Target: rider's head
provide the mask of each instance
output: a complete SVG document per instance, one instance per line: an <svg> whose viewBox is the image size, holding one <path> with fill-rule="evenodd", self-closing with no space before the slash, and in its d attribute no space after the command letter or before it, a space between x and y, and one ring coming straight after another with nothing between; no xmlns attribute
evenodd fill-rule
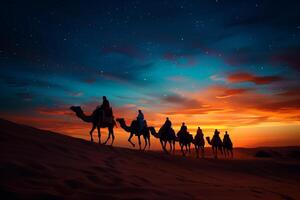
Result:
<svg viewBox="0 0 300 200"><path fill-rule="evenodd" d="M184 123L183 121L182 126L185 126L185 122Z"/></svg>
<svg viewBox="0 0 300 200"><path fill-rule="evenodd" d="M107 100L106 96L103 96L103 100Z"/></svg>
<svg viewBox="0 0 300 200"><path fill-rule="evenodd" d="M137 111L140 113L143 111L139 110Z"/></svg>

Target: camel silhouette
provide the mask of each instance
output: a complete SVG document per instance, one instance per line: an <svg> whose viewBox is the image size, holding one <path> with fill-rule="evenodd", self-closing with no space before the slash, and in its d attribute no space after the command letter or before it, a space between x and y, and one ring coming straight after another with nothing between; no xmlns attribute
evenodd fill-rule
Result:
<svg viewBox="0 0 300 200"><path fill-rule="evenodd" d="M202 158L204 158L204 150L205 142L204 137L202 134L201 136L197 134L196 135L194 139L194 143L193 141L195 147L196 155L197 158L199 158L199 152L201 149Z"/></svg>
<svg viewBox="0 0 300 200"><path fill-rule="evenodd" d="M91 142L93 142L93 132L97 127L98 132L99 144L101 143L101 135L100 128L108 128L108 133L109 131L108 137L104 143L102 144L106 144L110 138L111 136L112 138L111 145L113 145L114 139L115 138L113 129L116 124L116 123L113 119L111 123L102 123L100 119L100 117L99 110L97 109L90 115L88 115L84 114L84 113L80 106L71 106L70 109L71 110L77 114L75 115L83 121L88 123L92 123L92 129L90 130Z"/></svg>
<svg viewBox="0 0 300 200"><path fill-rule="evenodd" d="M144 120L145 124L142 130L140 132L139 129L139 125L137 120L134 120L132 121L130 126L127 126L125 121L124 118L119 118L115 120L119 123L122 129L126 130L125 131L130 133L128 140L134 148L135 146L135 145L131 140L131 139L134 135L138 136L139 147L141 151L141 143L140 136L143 135L145 141L145 145L143 149L144 151L146 148L148 143L150 149L150 136L149 129L147 126L146 120Z"/></svg>
<svg viewBox="0 0 300 200"><path fill-rule="evenodd" d="M151 133L155 138L159 138L160 140L161 146L162 144L162 150L163 148L164 152L168 153L167 149L166 148L167 143L169 143L170 147L169 153L170 152L175 152L175 145L176 137L175 132L173 128L168 128L170 129L165 128L165 126L162 126L157 133L154 127L149 127L149 129Z"/></svg>
<svg viewBox="0 0 300 200"><path fill-rule="evenodd" d="M193 135L188 132L183 132L179 131L177 134L178 141L181 149L181 151L184 157L187 152L190 153L191 153L190 147L193 142L194 138L193 140ZM184 148L185 146L185 150L184 152Z"/></svg>
<svg viewBox="0 0 300 200"><path fill-rule="evenodd" d="M220 133L219 131L215 130L215 132L211 140L210 141L210 137L206 137L207 142L212 146L212 150L215 158L219 157L218 156L218 149L223 155L223 143L219 135Z"/></svg>
<svg viewBox="0 0 300 200"><path fill-rule="evenodd" d="M223 148L225 157L226 157L229 156L227 157L231 156L232 159L233 157L233 145L231 140L226 130L224 137L223 138Z"/></svg>

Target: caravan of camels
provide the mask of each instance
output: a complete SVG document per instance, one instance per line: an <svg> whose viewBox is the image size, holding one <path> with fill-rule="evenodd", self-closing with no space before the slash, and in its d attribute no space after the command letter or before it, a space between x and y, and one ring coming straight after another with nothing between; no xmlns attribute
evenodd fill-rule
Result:
<svg viewBox="0 0 300 200"><path fill-rule="evenodd" d="M101 144L101 135L100 128L108 128L108 136L103 144L106 144L111 138L111 145L113 145L114 139L114 128L117 124L116 121L119 123L121 128L130 133L128 140L131 145L135 148L135 144L131 140L133 136L137 136L140 150L142 149L141 142L141 136L143 136L145 143L143 150L150 147L150 135L151 135L159 139L164 152L169 153L175 153L175 143L178 142L183 156L187 153L191 153L191 145L193 144L195 148L196 156L198 159L200 152L203 159L204 155L204 148L205 144L204 135L201 128L199 126L195 137L189 133L184 122L176 135L174 128L172 128L172 124L168 117L167 117L165 122L158 131L153 127L149 127L141 110L139 110L137 118L130 123L129 127L126 123L124 118L117 118L115 121L109 102L104 95L102 105L96 108L91 115L85 115L80 106L71 106L70 109L75 112L76 116L85 122L92 123L92 128L90 132L91 141L93 142L93 132L97 127L99 142ZM214 156L216 159L218 156L218 151L226 157L233 157L233 144L226 130L222 141L220 137L220 132L216 129L212 138L206 136L207 143L211 145ZM169 144L169 150L167 150L167 144Z"/></svg>

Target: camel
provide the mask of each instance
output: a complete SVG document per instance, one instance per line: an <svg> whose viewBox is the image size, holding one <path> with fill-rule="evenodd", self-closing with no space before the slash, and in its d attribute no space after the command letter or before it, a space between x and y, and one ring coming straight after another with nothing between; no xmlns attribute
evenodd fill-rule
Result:
<svg viewBox="0 0 300 200"><path fill-rule="evenodd" d="M111 136L112 138L111 145L113 145L114 139L115 138L113 129L116 124L115 120L112 121L112 123L101 123L100 117L99 110L95 110L91 115L85 115L83 111L80 106L71 106L70 109L71 110L77 114L75 115L83 121L88 123L92 123L92 128L89 133L90 133L91 138L91 142L93 142L93 132L97 127L99 142L100 145L101 143L101 135L100 128L108 128L108 133L109 131L108 137L104 143L102 144L106 144L110 138Z"/></svg>
<svg viewBox="0 0 300 200"><path fill-rule="evenodd" d="M179 131L177 134L178 138L178 141L181 148L181 151L183 155L184 157L186 153L187 152L191 153L190 147L193 142L194 138L193 140L193 135L188 132L183 132ZM185 152L183 149L185 146Z"/></svg>
<svg viewBox="0 0 300 200"><path fill-rule="evenodd" d="M231 156L232 159L233 157L233 145L231 140L226 130L224 137L223 138L223 145L224 153L225 157L229 156L227 157Z"/></svg>
<svg viewBox="0 0 300 200"><path fill-rule="evenodd" d="M144 119L145 124L144 129L143 127L142 131L139 131L139 128L137 120L134 120L132 121L130 126L127 126L125 121L124 118L118 118L116 120L125 131L130 133L128 140L134 148L135 146L135 145L131 140L131 139L134 135L138 136L139 147L141 151L141 143L140 136L143 135L145 141L145 145L143 149L144 151L146 148L148 143L150 149L150 136L149 129L145 120Z"/></svg>
<svg viewBox="0 0 300 200"><path fill-rule="evenodd" d="M159 138L160 140L161 146L162 144L162 150L163 148L164 152L168 153L168 152L166 148L167 143L169 143L170 147L169 153L170 152L175 152L175 145L176 137L174 129L170 128L167 132L165 126L162 126L157 133L154 127L149 127L149 129L151 133L155 138Z"/></svg>
<svg viewBox="0 0 300 200"><path fill-rule="evenodd" d="M199 158L199 150L201 150L202 156L203 159L204 157L204 151L205 141L203 137L203 134L202 136L198 135L196 135L194 140L194 144L196 153L196 157Z"/></svg>
<svg viewBox="0 0 300 200"><path fill-rule="evenodd" d="M218 131L216 129L214 135L210 141L210 137L206 137L207 142L212 146L212 150L215 158L217 158L218 150L223 154L223 143L219 135L221 133Z"/></svg>

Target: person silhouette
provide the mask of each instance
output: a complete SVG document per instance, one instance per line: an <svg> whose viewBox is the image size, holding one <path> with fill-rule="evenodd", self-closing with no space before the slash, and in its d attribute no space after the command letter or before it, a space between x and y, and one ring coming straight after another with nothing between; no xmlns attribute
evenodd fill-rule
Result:
<svg viewBox="0 0 300 200"><path fill-rule="evenodd" d="M144 119L144 115L141 110L138 110L138 114L137 119L138 124L139 132L141 132L145 124Z"/></svg>
<svg viewBox="0 0 300 200"><path fill-rule="evenodd" d="M164 124L165 127L168 131L172 126L172 122L168 119L170 118L166 117L166 120Z"/></svg>
<svg viewBox="0 0 300 200"><path fill-rule="evenodd" d="M229 135L227 131L226 130L223 138L223 141L225 156L229 156L231 153L231 157L233 157L233 145Z"/></svg>
<svg viewBox="0 0 300 200"><path fill-rule="evenodd" d="M202 138L204 135L202 129L199 127L198 127L196 135L197 138Z"/></svg>
<svg viewBox="0 0 300 200"><path fill-rule="evenodd" d="M202 153L202 159L204 156L204 144L205 146L204 135L202 129L199 127L198 127L195 138L194 142L196 153L196 157L199 158L199 153L200 149Z"/></svg>
<svg viewBox="0 0 300 200"><path fill-rule="evenodd" d="M214 135L219 136L220 132L216 129L215 130Z"/></svg>
<svg viewBox="0 0 300 200"><path fill-rule="evenodd" d="M100 115L99 120L102 122L110 122L113 116L112 110L110 106L110 104L106 96L103 96L103 101L101 105L96 108L99 112L99 117Z"/></svg>
<svg viewBox="0 0 300 200"><path fill-rule="evenodd" d="M189 133L187 131L187 127L184 122L183 122L181 127L178 133L177 134L178 137L185 137L185 134Z"/></svg>
<svg viewBox="0 0 300 200"><path fill-rule="evenodd" d="M108 110L110 108L110 104L109 101L108 101L106 96L103 96L103 101L101 107L100 105L101 109L106 110Z"/></svg>
<svg viewBox="0 0 300 200"><path fill-rule="evenodd" d="M180 131L183 133L186 133L187 131L187 127L183 121Z"/></svg>

